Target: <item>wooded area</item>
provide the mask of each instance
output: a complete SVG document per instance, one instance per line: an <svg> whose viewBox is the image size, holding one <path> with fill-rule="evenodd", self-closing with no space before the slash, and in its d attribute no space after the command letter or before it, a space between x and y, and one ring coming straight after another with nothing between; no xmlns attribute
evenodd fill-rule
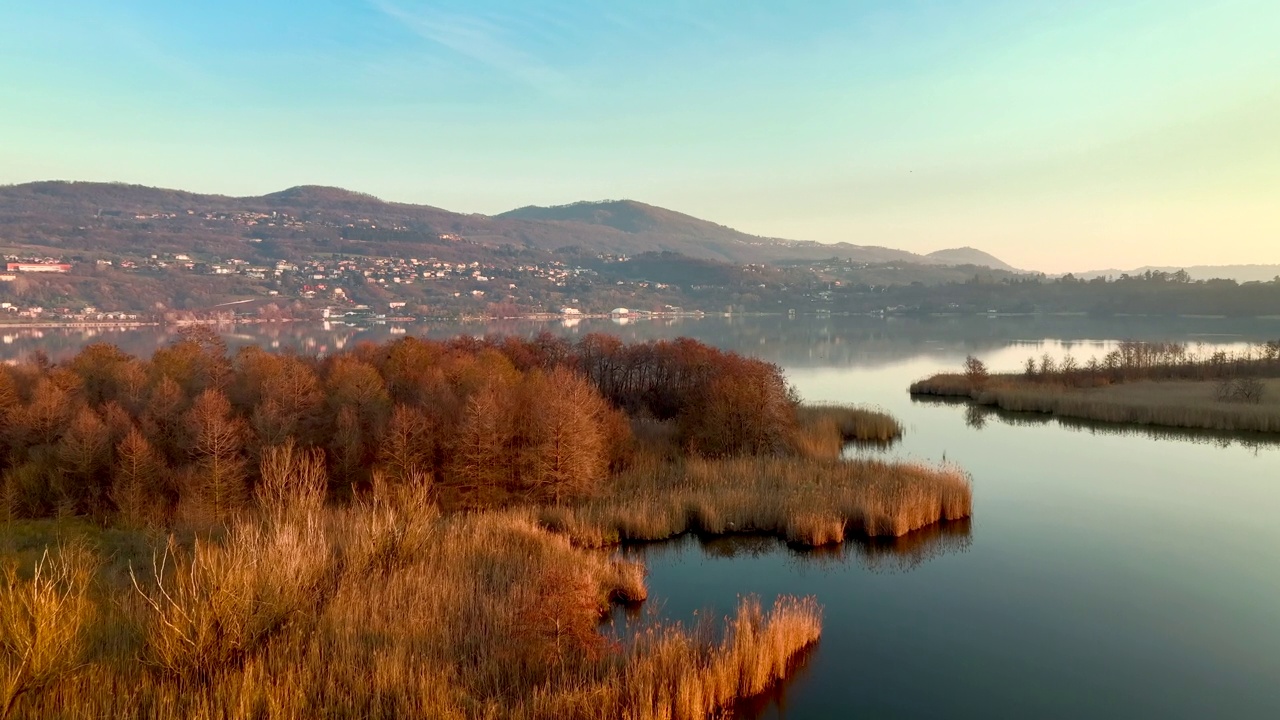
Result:
<svg viewBox="0 0 1280 720"><path fill-rule="evenodd" d="M263 461L274 451L321 454L332 497L349 496L379 473L394 483L429 479L446 507L502 504L517 499L555 502L589 492L609 471L625 467L633 450L629 417L672 422L678 442L687 452L713 457L743 453L784 455L796 446L797 405L778 367L684 339L628 345L606 335L589 335L575 343L545 335L532 340L459 338L445 343L409 338L322 358L269 352L250 346L229 357L221 339L199 327L148 359L134 358L107 344L91 345L65 363L53 364L41 359L0 369L4 507L11 518L62 515L121 516L130 523L158 523L174 516L221 521L238 511L262 479Z"/></svg>

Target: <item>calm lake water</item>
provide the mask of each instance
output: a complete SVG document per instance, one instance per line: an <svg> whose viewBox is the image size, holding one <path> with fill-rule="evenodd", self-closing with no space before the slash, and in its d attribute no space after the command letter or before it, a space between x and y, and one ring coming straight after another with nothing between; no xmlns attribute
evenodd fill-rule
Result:
<svg viewBox="0 0 1280 720"><path fill-rule="evenodd" d="M1179 340L1222 347L1280 337L1280 323L1201 320L975 318L920 321L861 318L710 318L662 324L547 326L560 334L609 331L631 339L688 335L780 363L806 400L879 405L905 422L906 439L881 455L920 461L957 463L974 477L973 519L893 542L847 543L839 551L799 554L770 539L742 538L703 543L693 537L632 550L648 565L651 598L634 618L684 621L731 612L744 594L758 594L767 604L780 594L815 595L825 610L824 637L791 681L741 714L762 718L1091 717L1280 718L1280 446L1255 437L1065 425L1045 418L974 413L962 405L913 402L905 390L911 381L935 372L958 369L966 353L978 354L993 370L1015 370L1028 355L1103 355L1118 339ZM230 341L323 351L404 332L433 335L537 332L542 326L513 325L382 328L255 327L230 331ZM44 336L6 339L9 359L41 348L57 359L87 341L80 335L43 330ZM169 337L148 329L99 337L135 352L148 352Z"/></svg>

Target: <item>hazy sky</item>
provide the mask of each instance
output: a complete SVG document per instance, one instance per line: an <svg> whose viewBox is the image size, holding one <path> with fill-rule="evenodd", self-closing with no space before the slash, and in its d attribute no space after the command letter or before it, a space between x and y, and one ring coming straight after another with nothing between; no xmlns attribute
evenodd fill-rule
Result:
<svg viewBox="0 0 1280 720"><path fill-rule="evenodd" d="M392 199L481 213L585 199L632 198L676 209L760 235L899 247L919 251L973 244L1022 267L1053 271L1159 264L1280 262L1280 3L1275 0L869 0L859 1L651 0L640 2L453 0L227 0L199 3L147 0L5 1L0 16L0 183L47 179L114 180L229 194L259 194L299 184L339 185Z"/></svg>

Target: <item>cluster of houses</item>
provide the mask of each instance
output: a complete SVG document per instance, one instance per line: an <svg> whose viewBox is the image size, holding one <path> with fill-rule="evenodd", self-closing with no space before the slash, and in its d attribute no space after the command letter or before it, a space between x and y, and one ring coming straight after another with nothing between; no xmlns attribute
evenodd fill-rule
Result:
<svg viewBox="0 0 1280 720"><path fill-rule="evenodd" d="M339 222L300 217L287 212L275 211L266 212L258 211L219 212L213 211L198 212L189 209L186 214L190 216L197 216L206 222L228 222L245 227L284 228L296 230L304 230L310 227L336 227L379 229L403 232L409 230L406 226L393 222L380 224L375 220L344 215L345 222ZM151 220L177 217L176 213L156 213L154 214L140 214L133 216L138 220ZM451 239L442 235L441 239Z"/></svg>
<svg viewBox="0 0 1280 720"><path fill-rule="evenodd" d="M64 322L135 322L141 319L138 314L119 311L103 311L93 307L74 309L68 307L46 308L42 306L23 306L9 302L0 302L0 313L6 316L27 319Z"/></svg>

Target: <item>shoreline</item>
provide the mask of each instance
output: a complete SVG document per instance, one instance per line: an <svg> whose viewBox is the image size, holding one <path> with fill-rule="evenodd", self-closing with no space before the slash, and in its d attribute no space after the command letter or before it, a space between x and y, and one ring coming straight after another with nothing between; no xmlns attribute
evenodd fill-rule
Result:
<svg viewBox="0 0 1280 720"><path fill-rule="evenodd" d="M908 392L914 397L957 400L976 407L988 407L1010 412L1031 413L1110 424L1280 435L1280 378L1266 378L1268 400L1255 404L1212 400L1217 380L1140 380L1092 388L1075 388L1029 382L1016 377L994 376L981 388L976 388L963 376L942 374L913 383Z"/></svg>

